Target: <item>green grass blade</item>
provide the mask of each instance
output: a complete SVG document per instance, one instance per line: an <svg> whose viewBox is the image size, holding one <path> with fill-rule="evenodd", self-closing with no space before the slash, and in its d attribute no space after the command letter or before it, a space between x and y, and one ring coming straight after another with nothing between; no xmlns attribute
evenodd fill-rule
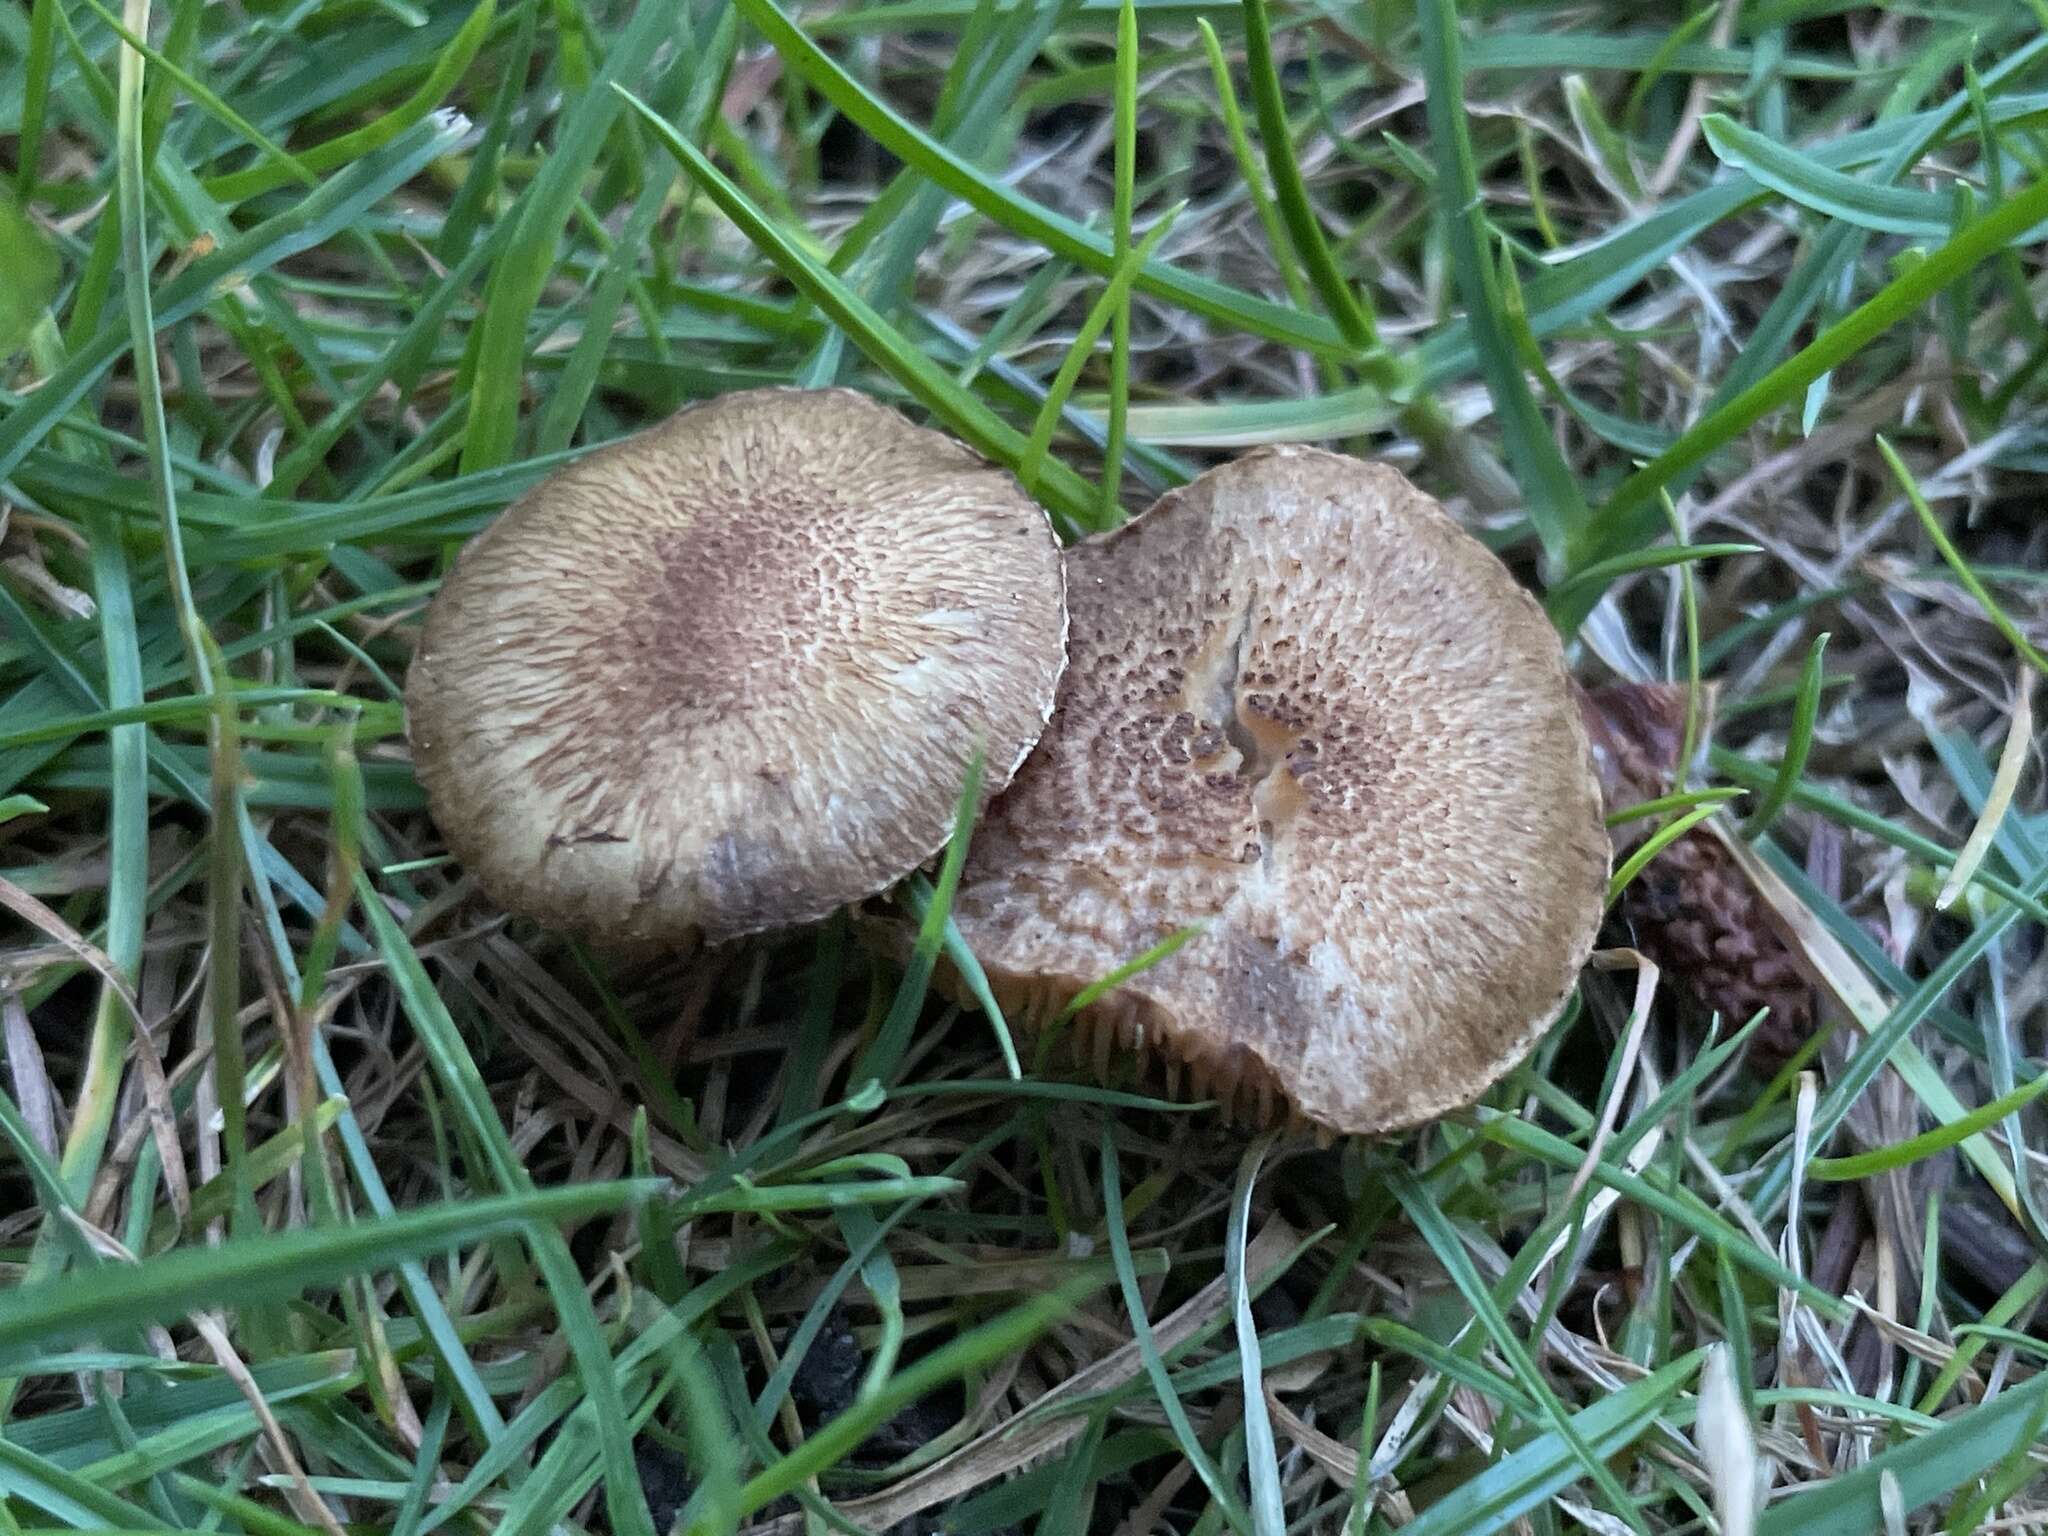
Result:
<svg viewBox="0 0 2048 1536"><path fill-rule="evenodd" d="M1040 244L1051 254L1106 276L1114 269L1114 243L990 180L867 92L815 44L772 0L733 0L737 7L774 47L786 65L892 153L1015 234ZM1308 350L1340 357L1348 352L1338 332L1327 323L1156 262L1140 271L1135 287L1235 329Z"/></svg>
<svg viewBox="0 0 2048 1536"><path fill-rule="evenodd" d="M1265 0L1241 0L1247 71L1274 199L1294 251L1342 337L1362 355L1356 361L1370 364L1379 345L1373 315L1339 268L1311 204L1289 132L1279 73L1272 51L1271 31ZM1393 382L1391 371L1382 359L1375 380L1383 385Z"/></svg>
<svg viewBox="0 0 2048 1536"><path fill-rule="evenodd" d="M1595 1484L1608 1502L1608 1511L1641 1536L1648 1534L1633 1501L1577 1428L1499 1310L1465 1250L1464 1242L1410 1170L1395 1166L1388 1171L1392 1191L1474 1313L1480 1328L1507 1362L1517 1382L1538 1406L1540 1414L1578 1462L1579 1472Z"/></svg>
<svg viewBox="0 0 2048 1536"><path fill-rule="evenodd" d="M465 472L493 468L513 458L529 351L535 340L528 323L554 268L561 238L586 174L618 118L621 103L613 88L623 91L636 87L676 22L671 8L654 0L641 0L611 45L589 88L570 103L552 151L520 201L504 254L494 267L483 301L472 388L460 462Z"/></svg>
<svg viewBox="0 0 2048 1536"><path fill-rule="evenodd" d="M852 1067L850 1081L857 1083L893 1081L925 1001L928 987L940 951L970 839L972 825L980 810L984 765L984 753L978 744L971 755L956 806L952 830L930 900L926 903L912 951L891 1006L874 1038Z"/></svg>
<svg viewBox="0 0 2048 1536"><path fill-rule="evenodd" d="M1917 480L1886 438L1879 434L1875 442L1932 542L1959 580L1981 606L1990 622L2009 641L2016 653L2037 670L2048 674L2048 656L2032 644L1980 579L1968 561L1963 558L1926 501Z"/></svg>
<svg viewBox="0 0 2048 1536"><path fill-rule="evenodd" d="M1504 316L1504 300L1489 241L1475 158L1464 107L1464 69L1455 0L1420 0L1416 11L1422 34L1421 54L1440 213L1483 374L1527 511L1550 562L1561 563L1585 529L1589 515L1578 482L1559 451L1526 380Z"/></svg>
<svg viewBox="0 0 2048 1536"><path fill-rule="evenodd" d="M2044 1074L1951 1122L1889 1146L1850 1156L1813 1158L1806 1168L1810 1177L1833 1181L1861 1179L1913 1164L1957 1144L2003 1120L2048 1091L2048 1074Z"/></svg>
<svg viewBox="0 0 2048 1536"><path fill-rule="evenodd" d="M0 359L8 358L27 345L57 292L61 274L57 256L43 232L4 189L0 189Z"/></svg>
<svg viewBox="0 0 2048 1536"><path fill-rule="evenodd" d="M846 331L876 364L943 421L951 431L992 459L1016 468L1025 446L1019 434L972 394L959 388L950 377L824 267L786 238L714 165L643 103L627 96L661 141L720 208L805 294ZM1085 523L1093 511L1094 493L1079 476L1061 466L1048 466L1042 489L1045 501L1069 517Z"/></svg>
<svg viewBox="0 0 2048 1536"><path fill-rule="evenodd" d="M531 1181L500 1120L480 1072L412 946L365 874L356 874L357 895L391 974L401 1004L421 1039L438 1079L451 1097L471 1141L481 1147L497 1187L509 1195L531 1189ZM607 1511L624 1536L652 1536L652 1524L641 1483L633 1465L625 1412L612 1371L612 1360L574 1260L560 1233L538 1224L531 1229L531 1247L557 1309L598 1424L606 1467Z"/></svg>
<svg viewBox="0 0 2048 1536"><path fill-rule="evenodd" d="M333 176L291 208L221 242L212 253L196 259L164 283L155 296L153 320L159 332L213 303L223 291L236 287L290 257L325 242L451 147L459 136L460 121L438 116ZM31 450L79 403L125 350L130 339L124 322L94 328L69 358L18 407L0 416L0 479L11 477ZM138 701L118 700L115 707Z"/></svg>
<svg viewBox="0 0 2048 1536"><path fill-rule="evenodd" d="M1129 1234L1124 1222L1122 1182L1113 1134L1105 1127L1101 1142L1102 1180L1104 1220L1124 1301L1146 1373L1182 1452L1232 1529L1241 1536L1254 1536L1252 1517L1235 1491L1228 1485L1196 1433L1174 1386L1152 1332L1132 1261Z"/></svg>
<svg viewBox="0 0 2048 1536"><path fill-rule="evenodd" d="M1777 773L1742 829L1742 835L1752 841L1766 833L1789 800L1803 773L1814 736L1824 680L1824 654L1831 635L1825 631L1817 636L1808 651L1796 699L1793 719Z"/></svg>
<svg viewBox="0 0 2048 1536"><path fill-rule="evenodd" d="M751 1514L841 1458L901 1408L966 1372L1019 1350L1072 1310L1086 1289L1076 1285L1039 1297L944 1345L892 1378L887 1385L831 1420L807 1438L803 1445L749 1480L740 1491L736 1502L741 1516Z"/></svg>
<svg viewBox="0 0 2048 1536"><path fill-rule="evenodd" d="M2048 1393L2048 1376L2038 1376L2020 1386L2011 1386L1936 1429L1883 1452L1853 1470L1835 1476L1814 1489L1772 1503L1758 1522L1758 1536L1859 1536L1886 1527L1880 1488L1888 1475L1896 1485L1904 1514L1911 1514L1929 1502L1963 1488L2027 1442L2021 1438Z"/></svg>
<svg viewBox="0 0 2048 1536"><path fill-rule="evenodd" d="M1108 527L1120 521L1120 495L1129 404L1129 380L1131 340L1130 281L1151 251L1138 255L1133 251L1132 224L1134 215L1137 148L1139 34L1134 5L1127 0L1119 14L1113 118L1115 153L1112 222L1112 252L1123 287L1111 313L1112 346L1110 363L1108 413L1099 526Z"/></svg>
<svg viewBox="0 0 2048 1536"><path fill-rule="evenodd" d="M85 1477L74 1474L0 1438L0 1491L63 1522L68 1529L142 1531L173 1529L146 1509L107 1491Z"/></svg>
<svg viewBox="0 0 2048 1536"><path fill-rule="evenodd" d="M1545 597L1546 604L1553 612L1560 611L1589 589L1603 590L1620 576L1706 560L1762 553L1759 545L1736 542L1690 545L1653 546L1613 557L1578 570L1550 588Z"/></svg>
<svg viewBox="0 0 2048 1536"><path fill-rule="evenodd" d="M1064 413L1067 401L1105 326L1120 314L1127 320L1131 281L1148 255L1165 238L1180 210L1170 208L1136 249L1128 253L1076 333L1036 417L1017 470L1019 483L1033 494L1045 472L1052 436ZM1104 510L1091 525L1107 528L1115 519Z"/></svg>
<svg viewBox="0 0 2048 1536"><path fill-rule="evenodd" d="M495 20L496 0L481 0L436 59L427 77L407 100L370 123L290 157L279 151L264 165L210 179L206 184L207 193L222 204L234 205L297 180L311 184L316 175L348 164L425 119L444 100L475 59Z"/></svg>
<svg viewBox="0 0 2048 1536"><path fill-rule="evenodd" d="M1564 1437L1548 1431L1456 1487L1403 1528L1417 1536L1486 1536L1507 1528L1547 1502L1581 1475L1581 1465ZM1604 1395L1572 1418L1574 1432L1597 1456L1615 1456L1650 1430L1702 1364L1703 1352L1695 1351L1671 1362L1618 1392Z"/></svg>
<svg viewBox="0 0 2048 1536"><path fill-rule="evenodd" d="M1721 113L1709 113L1702 121L1703 132L1717 157L1814 212L1867 230L1943 240L1952 233L1953 203L1942 196L1853 177L1834 170L1743 126Z"/></svg>
<svg viewBox="0 0 2048 1536"><path fill-rule="evenodd" d="M1610 907L1649 863L1673 843L1720 808L1718 801L1698 805L1659 829L1615 869L1608 884L1607 903Z"/></svg>
<svg viewBox="0 0 2048 1536"><path fill-rule="evenodd" d="M1861 350L1986 259L2048 218L2048 180L2038 181L1964 228L1764 377L1704 416L1663 454L1628 477L1609 498L1579 543L1588 556L1604 555L1603 543L1630 510L1652 500L1674 480L1772 411L1792 402L1805 387Z"/></svg>
<svg viewBox="0 0 2048 1536"><path fill-rule="evenodd" d="M1225 1280L1231 1299L1245 1407L1246 1462L1250 1480L1250 1508L1255 1536L1283 1536L1287 1526L1274 1433L1265 1400L1261 1345L1244 1267L1252 1198L1259 1167L1272 1142L1269 1137L1254 1144L1241 1163L1232 1203L1225 1248Z"/></svg>
<svg viewBox="0 0 2048 1536"><path fill-rule="evenodd" d="M285 1299L349 1276L393 1267L400 1260L546 1223L567 1223L617 1211L658 1192L647 1185L615 1182L467 1201L397 1213L377 1223L234 1239L210 1249L180 1249L137 1265L109 1266L56 1283L20 1287L0 1295L0 1360L14 1362L27 1355L111 1331L167 1322L230 1295L243 1304Z"/></svg>
<svg viewBox="0 0 2048 1536"><path fill-rule="evenodd" d="M50 95L60 0L33 0L28 43L23 60L23 81L25 88L18 117L15 191L18 199L25 203L33 198L41 158L40 154Z"/></svg>

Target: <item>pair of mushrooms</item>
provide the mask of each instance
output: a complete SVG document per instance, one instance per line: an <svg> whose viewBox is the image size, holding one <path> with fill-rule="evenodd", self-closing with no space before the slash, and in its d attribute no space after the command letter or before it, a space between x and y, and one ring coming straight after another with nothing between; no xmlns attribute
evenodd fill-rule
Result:
<svg viewBox="0 0 2048 1536"><path fill-rule="evenodd" d="M1009 477L957 443L851 391L758 390L715 399L583 459L528 493L464 550L430 610L406 691L416 764L447 845L502 906L606 945L644 949L804 923L880 891L932 856L946 839L973 749L985 746L987 800L952 911L1006 1011L1030 1023L1187 925L1195 938L1095 1002L1077 1022L1092 1044L1164 1059L1168 1082L1258 1121L1294 1115L1334 1133L1375 1134L1416 1124L1477 1098L1557 1016L1593 943L1611 854L1596 780L1557 634L1497 558L1391 468L1306 448L1258 451L1205 474L1123 527L1062 552L1044 513Z"/></svg>

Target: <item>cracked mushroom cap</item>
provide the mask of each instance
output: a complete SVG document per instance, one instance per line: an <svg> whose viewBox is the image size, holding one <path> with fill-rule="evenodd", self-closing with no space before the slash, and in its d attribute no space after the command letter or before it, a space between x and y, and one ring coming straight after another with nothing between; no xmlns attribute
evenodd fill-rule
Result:
<svg viewBox="0 0 2048 1536"><path fill-rule="evenodd" d="M1114 1045L1164 1059L1167 1088L1220 1098L1235 1116L1301 1119L1334 1133L1373 1134L1411 1126L1474 1100L1523 1055L1560 1011L1595 940L1611 856L1597 784L1557 634L1496 557L1393 469L1322 451L1260 451L1202 476L1123 528L1069 550L1070 664L1046 738L978 830L953 913L1006 1008L1036 1019L1187 925L1204 925L1185 946L1091 1005L1078 1022L1103 1062Z"/></svg>
<svg viewBox="0 0 2048 1536"><path fill-rule="evenodd" d="M987 792L1002 788L1043 729L1064 660L1065 614L1060 550L1044 512L1007 476L958 443L852 391L758 390L716 398L585 458L534 488L464 549L431 607L406 690L415 762L445 841L499 905L615 948L634 950L737 935L816 919L894 883L944 844L975 744L985 744Z"/></svg>

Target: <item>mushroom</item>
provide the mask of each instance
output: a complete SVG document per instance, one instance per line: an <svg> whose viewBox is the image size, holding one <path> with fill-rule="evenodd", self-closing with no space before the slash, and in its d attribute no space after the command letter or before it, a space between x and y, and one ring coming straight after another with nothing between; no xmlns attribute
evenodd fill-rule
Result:
<svg viewBox="0 0 2048 1536"><path fill-rule="evenodd" d="M952 912L1003 1005L1029 1024L1051 1018L1085 988L1191 925L1192 939L1081 1010L1076 1031L1104 1068L1116 1048L1163 1060L1170 1093L1187 1086L1243 1118L1305 1120L1329 1133L1378 1134L1414 1125L1478 1098L1557 1018L1594 943L1611 856L1598 785L1556 632L1496 557L1393 469L1326 452L1292 448L1257 452L1203 475L1124 527L1068 551L1071 660L1046 737L976 834Z"/></svg>
<svg viewBox="0 0 2048 1536"><path fill-rule="evenodd" d="M985 751L985 794L1001 789L1044 729L1064 659L1066 621L1060 550L1045 513L1007 476L958 443L850 390L765 389L721 396L587 456L533 488L463 550L430 608L406 689L414 762L447 845L499 905L622 951L670 947L811 921L896 882L945 843L975 747Z"/></svg>

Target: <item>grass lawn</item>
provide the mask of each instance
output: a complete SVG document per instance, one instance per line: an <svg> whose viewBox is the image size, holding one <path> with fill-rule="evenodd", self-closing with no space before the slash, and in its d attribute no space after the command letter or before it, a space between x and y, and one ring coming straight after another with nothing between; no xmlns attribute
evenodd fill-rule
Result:
<svg viewBox="0 0 2048 1536"><path fill-rule="evenodd" d="M0 7L0 1341L0 1531L704 1532L1841 1533L2041 1529L2048 1241L2034 1140L2048 1134L2048 816L2030 683L2048 664L2048 5L2041 0L1712 0L1687 8L1599 0L938 0L29 0ZM1616 730L1657 683L1678 743L1635 779L1607 955L1542 1045L1477 1107L1385 1142L1272 1141L1051 1059L1011 1076L1000 1022L950 1006L847 919L664 962L615 963L494 909L443 853L409 764L400 691L426 603L460 543L555 466L695 399L757 385L838 383L884 398L1010 467L1075 539L1253 444L1308 441L1391 462L1444 501L1539 594ZM870 905L930 912L922 885Z"/></svg>

